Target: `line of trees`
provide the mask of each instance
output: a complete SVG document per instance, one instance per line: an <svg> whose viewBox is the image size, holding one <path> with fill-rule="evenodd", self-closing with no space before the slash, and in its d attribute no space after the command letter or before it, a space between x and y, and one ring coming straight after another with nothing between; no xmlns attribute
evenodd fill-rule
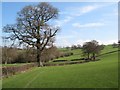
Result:
<svg viewBox="0 0 120 90"><path fill-rule="evenodd" d="M82 47L79 43L78 45L74 45L65 47L67 49L73 50L77 49L81 49Z"/></svg>
<svg viewBox="0 0 120 90"><path fill-rule="evenodd" d="M5 64L20 63L28 63L35 62L38 60L36 59L37 53L36 55L37 50L33 48L28 47L21 49L13 47L8 47L4 46L6 47L2 47L2 63ZM47 62L51 60L53 60L60 57L64 57L69 56L74 54L70 52L63 52L59 50L56 46L51 46L53 47L45 48L41 56L41 60L43 63Z"/></svg>

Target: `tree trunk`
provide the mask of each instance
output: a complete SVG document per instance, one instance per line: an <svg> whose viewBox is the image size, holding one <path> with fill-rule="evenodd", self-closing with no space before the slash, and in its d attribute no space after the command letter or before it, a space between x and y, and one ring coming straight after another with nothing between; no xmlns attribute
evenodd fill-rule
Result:
<svg viewBox="0 0 120 90"><path fill-rule="evenodd" d="M88 61L89 59L89 52L88 54Z"/></svg>
<svg viewBox="0 0 120 90"><path fill-rule="evenodd" d="M39 35L40 26L38 24L37 35L37 43L36 41L37 45L37 57L38 67L42 66L41 65L41 57L40 44L40 35L39 37L40 33Z"/></svg>
<svg viewBox="0 0 120 90"><path fill-rule="evenodd" d="M93 53L93 59L95 62L95 53Z"/></svg>
<svg viewBox="0 0 120 90"><path fill-rule="evenodd" d="M41 60L41 55L39 50L37 50L37 57L38 67L42 66L41 67L43 66L43 64Z"/></svg>
<svg viewBox="0 0 120 90"><path fill-rule="evenodd" d="M39 49L39 47L37 47L37 57L38 67L42 67L43 65L42 61L41 60L41 53Z"/></svg>
<svg viewBox="0 0 120 90"><path fill-rule="evenodd" d="M43 63L40 58L39 65L39 66L43 67Z"/></svg>
<svg viewBox="0 0 120 90"><path fill-rule="evenodd" d="M39 48L37 46L37 57L38 67L40 67L40 62L39 64L40 60Z"/></svg>
<svg viewBox="0 0 120 90"><path fill-rule="evenodd" d="M7 64L7 60L5 60L5 64Z"/></svg>

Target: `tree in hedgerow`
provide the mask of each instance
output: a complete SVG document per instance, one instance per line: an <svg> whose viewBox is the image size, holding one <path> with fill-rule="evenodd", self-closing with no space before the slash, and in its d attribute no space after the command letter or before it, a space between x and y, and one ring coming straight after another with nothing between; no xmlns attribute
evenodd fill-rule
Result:
<svg viewBox="0 0 120 90"><path fill-rule="evenodd" d="M84 56L87 56L87 59L90 60L91 49L92 45L91 47L91 42L86 42L83 44L82 51Z"/></svg>
<svg viewBox="0 0 120 90"><path fill-rule="evenodd" d="M91 40L93 41L87 42L83 45L83 49L81 50L83 50L83 54L86 55L87 55L87 59L90 60L90 59L94 60L96 60L96 54L97 56L104 47L103 45L99 45L97 41L95 40ZM90 57L90 55L92 55L91 58Z"/></svg>
<svg viewBox="0 0 120 90"><path fill-rule="evenodd" d="M28 46L32 46L36 48L37 52L37 57L38 67L43 65L41 58L42 53L44 49L48 46L52 45L52 44L54 40L55 36L59 29L59 27L49 25L48 22L50 23L52 19L57 19L58 15L58 9L54 7L48 3L44 2L42 2L37 5L32 6L32 5L27 6L23 8L19 13L18 11L18 15L16 20L17 20L15 24L13 25L6 25L3 29L3 31L10 34L11 35L7 38L11 38L9 39L15 41L15 40L19 41L20 44L24 43L28 45Z"/></svg>

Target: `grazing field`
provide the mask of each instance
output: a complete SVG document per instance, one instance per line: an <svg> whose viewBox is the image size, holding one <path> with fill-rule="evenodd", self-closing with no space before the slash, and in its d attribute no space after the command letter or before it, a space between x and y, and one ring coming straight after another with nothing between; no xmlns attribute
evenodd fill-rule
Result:
<svg viewBox="0 0 120 90"><path fill-rule="evenodd" d="M64 63L69 62L67 63L72 62L74 62L71 60L83 58L84 57L82 53L82 49L69 50L69 49L62 48L61 50L60 48L60 51L65 52L72 52L73 54L73 55L66 57L61 57L57 59L55 59L51 61L47 62L48 63L53 64ZM113 46L112 45L108 45L106 46L105 46L103 50L102 49L101 54L105 54L112 51L116 51L119 49L117 48L113 48ZM59 61L61 60L65 60L67 61L59 62ZM52 61L57 61L58 59L58 62L54 62ZM81 62L81 60L76 60L79 61ZM99 57L98 56L98 58L99 58ZM83 61L83 60L82 59L82 61Z"/></svg>
<svg viewBox="0 0 120 90"><path fill-rule="evenodd" d="M109 45L105 46L103 50L102 49L101 54L107 53L113 51L118 50L118 48L113 48L113 46L112 45Z"/></svg>
<svg viewBox="0 0 120 90"><path fill-rule="evenodd" d="M73 59L79 59L82 58L82 50L81 49L69 50L64 48L63 49L60 49L62 52L72 52L74 54L70 56L67 57L60 57L61 58L55 59L55 60L67 60L69 62L70 60L73 60ZM52 63L52 61L49 62ZM54 61L54 60L53 60ZM55 63L55 62L54 63Z"/></svg>
<svg viewBox="0 0 120 90"><path fill-rule="evenodd" d="M3 88L113 88L118 87L118 52L114 52L114 53L107 54L100 57L102 59L99 61L91 62L82 64L78 64L62 66L55 66L38 68L34 68L24 73L12 76L13 77L5 78L3 80Z"/></svg>

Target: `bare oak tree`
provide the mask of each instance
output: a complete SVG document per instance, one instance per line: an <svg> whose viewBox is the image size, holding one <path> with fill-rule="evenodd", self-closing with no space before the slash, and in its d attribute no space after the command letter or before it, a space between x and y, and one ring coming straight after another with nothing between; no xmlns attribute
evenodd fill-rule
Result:
<svg viewBox="0 0 120 90"><path fill-rule="evenodd" d="M47 46L51 45L53 43L55 36L59 29L59 27L54 27L49 25L48 22L50 23L52 19L57 19L58 15L58 9L54 7L48 3L44 2L43 2L39 3L39 4L35 6L31 6L31 5L24 7L19 13L18 11L18 15L17 19L16 24L12 25L7 25L3 28L3 32L4 31L11 34L10 35L8 38L11 38L9 39L14 41L17 40L18 40L20 44L25 43L29 46L33 46L36 47L37 51L37 58L38 66L43 66L42 62L41 61L41 55L43 51L46 47Z"/></svg>
<svg viewBox="0 0 120 90"><path fill-rule="evenodd" d="M99 45L97 41L95 40L93 40L89 42L85 42L82 49L83 50L83 54L86 55L87 55L87 59L90 60L90 59L95 60L96 60L96 55L98 55L99 54L102 49L103 51L104 46L103 45ZM92 54L92 58L90 58L90 54Z"/></svg>

